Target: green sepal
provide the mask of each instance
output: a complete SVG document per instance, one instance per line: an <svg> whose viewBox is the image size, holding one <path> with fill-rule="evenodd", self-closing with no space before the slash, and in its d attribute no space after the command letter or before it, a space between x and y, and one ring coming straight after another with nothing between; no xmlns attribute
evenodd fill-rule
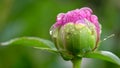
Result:
<svg viewBox="0 0 120 68"><path fill-rule="evenodd" d="M17 45L28 46L42 50L52 51L53 52L57 52L57 50L54 45L51 41L39 38L35 37L19 37L21 38L17 38L9 40L10 41L0 43L0 46L13 46Z"/></svg>
<svg viewBox="0 0 120 68"><path fill-rule="evenodd" d="M64 30L63 31L65 32L63 32L65 36L64 40L65 39L66 46L65 44L67 50L71 52L72 52L73 55L81 54L81 55L89 51L92 51L93 47L94 48L96 41L96 35L92 34L92 31L88 28L89 27L84 24L77 24L69 23L64 26Z"/></svg>
<svg viewBox="0 0 120 68"><path fill-rule="evenodd" d="M116 56L116 55L111 52L107 51L94 51L96 52L91 52L84 55L85 58L94 58L108 61L116 64L120 65L120 58Z"/></svg>

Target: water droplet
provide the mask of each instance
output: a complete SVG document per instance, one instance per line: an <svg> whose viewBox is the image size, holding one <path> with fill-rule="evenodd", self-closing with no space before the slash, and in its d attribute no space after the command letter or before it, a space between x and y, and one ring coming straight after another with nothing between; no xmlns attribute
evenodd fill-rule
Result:
<svg viewBox="0 0 120 68"><path fill-rule="evenodd" d="M49 31L49 34L52 35L53 33L53 31L54 27L52 26Z"/></svg>
<svg viewBox="0 0 120 68"><path fill-rule="evenodd" d="M52 35L52 30L50 30L50 35Z"/></svg>

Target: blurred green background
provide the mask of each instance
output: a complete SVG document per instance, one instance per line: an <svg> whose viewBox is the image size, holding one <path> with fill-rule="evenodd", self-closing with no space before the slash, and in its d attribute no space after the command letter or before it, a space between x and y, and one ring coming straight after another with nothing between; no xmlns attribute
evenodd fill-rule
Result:
<svg viewBox="0 0 120 68"><path fill-rule="evenodd" d="M100 48L98 49L102 50L106 50L110 51L114 53L120 57L120 0L0 0L0 42L3 42L9 40L13 38L26 36L30 36L44 38L50 40L49 30L53 23L55 23L56 17L57 14L61 12L67 12L67 11L86 6L92 8L94 12L99 18L99 22L101 23L102 27L102 31L101 40L112 34L115 34L115 36L107 40L102 42ZM70 62L66 61L65 61L60 57L53 53L49 53L45 51L43 51L37 50L31 47L19 46L11 46L7 47L0 47L0 68L72 68L72 64ZM109 62L104 61L96 59L83 59L82 66L82 68L120 68L120 66L118 66Z"/></svg>

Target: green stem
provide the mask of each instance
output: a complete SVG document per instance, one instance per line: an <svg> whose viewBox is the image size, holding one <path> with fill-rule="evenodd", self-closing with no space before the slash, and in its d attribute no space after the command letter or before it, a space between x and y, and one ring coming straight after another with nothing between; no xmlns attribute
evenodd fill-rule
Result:
<svg viewBox="0 0 120 68"><path fill-rule="evenodd" d="M72 61L73 65L73 68L81 68L81 63L82 59L80 58L74 58Z"/></svg>

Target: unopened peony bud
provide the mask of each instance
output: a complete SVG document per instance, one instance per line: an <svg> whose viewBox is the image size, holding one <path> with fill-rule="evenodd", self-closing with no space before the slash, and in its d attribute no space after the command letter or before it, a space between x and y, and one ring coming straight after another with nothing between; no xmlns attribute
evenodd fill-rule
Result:
<svg viewBox="0 0 120 68"><path fill-rule="evenodd" d="M57 21L51 28L50 33L52 37L54 42L55 42L56 47L60 52L64 59L69 60L73 59L72 58L77 56L78 54L82 56L81 57L86 53L94 50L97 48L99 42L101 30L100 25L98 21L97 16L93 15L92 14L92 10L90 8L84 7L84 8L73 10L66 13L60 13L57 17Z"/></svg>

